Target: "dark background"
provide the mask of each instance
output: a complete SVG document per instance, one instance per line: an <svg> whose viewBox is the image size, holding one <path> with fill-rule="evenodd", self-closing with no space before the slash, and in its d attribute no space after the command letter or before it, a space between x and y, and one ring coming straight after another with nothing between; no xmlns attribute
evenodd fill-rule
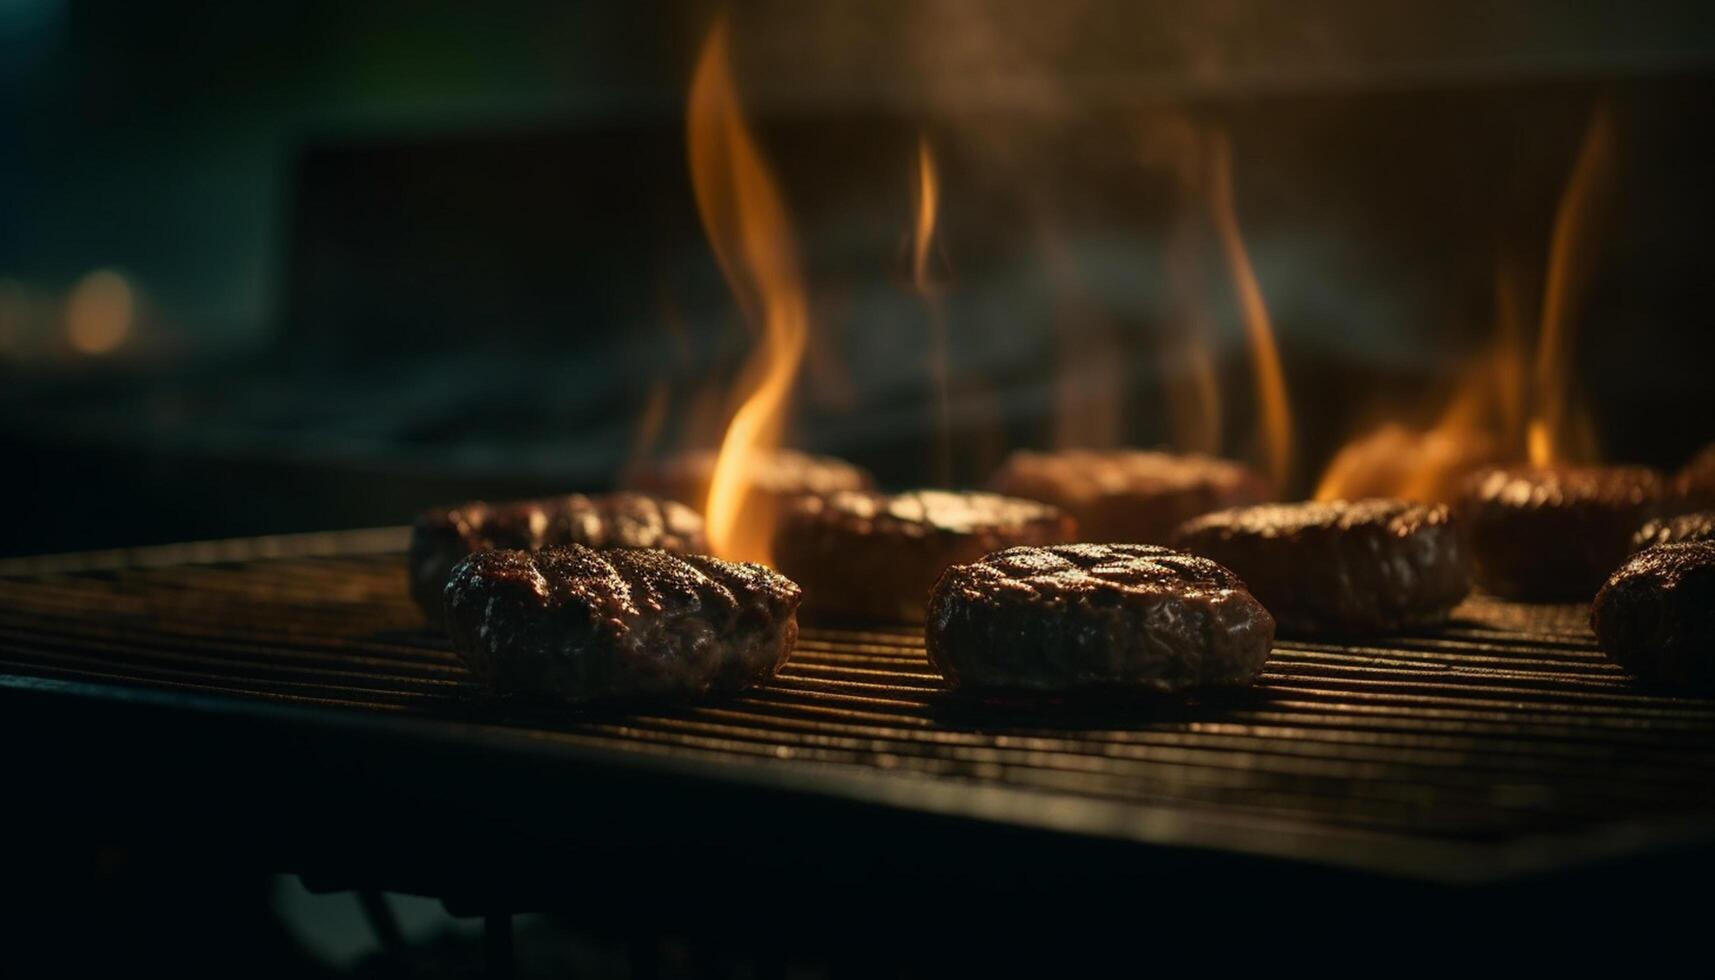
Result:
<svg viewBox="0 0 1715 980"><path fill-rule="evenodd" d="M696 222L684 161L682 99L699 41L718 11L712 4L128 3L15 0L0 14L0 440L10 513L30 515L0 538L0 553L20 554L226 535L396 523L434 501L606 486L637 455L708 441L746 336ZM1088 3L744 3L730 13L737 79L796 223L816 315L793 427L796 444L849 456L897 487L925 481L935 467L926 307L904 275L916 141L926 134L941 162L944 210L936 265L951 346L956 483L978 484L1003 450L1056 441L1171 442L1163 387L1179 369L1166 342L1182 314L1164 271L1170 226L1185 205L1165 134L1181 123L1231 134L1238 215L1275 323L1296 413L1300 493L1342 441L1382 417L1431 420L1470 357L1493 338L1495 270L1505 258L1536 300L1554 207L1596 100L1614 107L1617 164L1576 329L1577 386L1608 458L1674 466L1715 433L1708 250L1715 31L1702 4L1312 4ZM1222 450L1254 459L1250 366L1224 265L1205 247L1196 292L1222 380ZM67 300L93 270L117 270L136 293L129 333L111 353L79 354L66 339ZM1112 430L1078 432L1067 411L1114 419ZM670 406L658 432L640 424L653 397Z"/></svg>

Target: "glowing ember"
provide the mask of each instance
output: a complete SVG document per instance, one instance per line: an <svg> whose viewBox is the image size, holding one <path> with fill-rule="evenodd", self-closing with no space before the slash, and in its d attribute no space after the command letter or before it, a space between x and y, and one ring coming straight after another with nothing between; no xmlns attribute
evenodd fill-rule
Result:
<svg viewBox="0 0 1715 980"><path fill-rule="evenodd" d="M722 439L705 510L708 537L715 555L734 560L767 561L771 529L751 504L753 490L748 477L755 455L780 444L796 373L804 355L808 330L808 311L792 233L781 198L744 120L730 68L725 22L714 26L702 49L689 93L687 137L692 183L703 226L737 303L760 335L758 345L742 376L746 391Z"/></svg>

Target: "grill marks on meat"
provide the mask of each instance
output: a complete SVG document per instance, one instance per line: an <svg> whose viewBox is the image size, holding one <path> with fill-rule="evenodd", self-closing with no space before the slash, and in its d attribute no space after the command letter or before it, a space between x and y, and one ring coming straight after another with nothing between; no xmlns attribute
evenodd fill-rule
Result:
<svg viewBox="0 0 1715 980"><path fill-rule="evenodd" d="M921 490L894 495L855 491L799 500L782 518L774 542L775 559L781 570L804 586L807 609L830 615L922 623L930 588L949 565L972 561L1007 546L1061 543L1075 539L1073 520L1047 504L986 493Z"/></svg>
<svg viewBox="0 0 1715 980"><path fill-rule="evenodd" d="M1700 693L1715 692L1715 541L1692 541L1652 546L1631 557L1615 571L1597 595L1592 610L1592 626L1605 653L1632 674L1654 685Z"/></svg>
<svg viewBox="0 0 1715 980"><path fill-rule="evenodd" d="M990 481L990 489L1013 496L1042 501L1061 508L1075 519L1083 540L1164 544L1180 522L1210 511L1269 499L1266 481L1247 468L1234 462L1201 455L1134 450L1075 450L1047 453L1022 451L1013 454Z"/></svg>
<svg viewBox="0 0 1715 980"><path fill-rule="evenodd" d="M1466 550L1445 506L1417 504L1393 499L1260 505L1217 512L1186 523L1175 536L1178 547L1210 558L1233 569L1277 619L1283 630L1304 633L1362 634L1392 631L1441 621L1470 591L1470 566Z"/></svg>
<svg viewBox="0 0 1715 980"><path fill-rule="evenodd" d="M457 565L446 588L447 625L455 647L475 675L495 690L576 703L622 699L688 699L740 690L773 675L790 654L797 638L796 609L802 596L796 584L766 566L646 549L597 550L576 545L537 551L499 550L476 553Z"/></svg>
<svg viewBox="0 0 1715 980"><path fill-rule="evenodd" d="M1701 541L1715 541L1715 511L1700 511L1667 518L1651 520L1642 527L1632 539L1633 550L1638 552L1653 545Z"/></svg>
<svg viewBox="0 0 1715 980"><path fill-rule="evenodd" d="M1633 536L1644 523L1664 510L1668 487L1657 472L1643 467L1613 467L1492 468L1471 478L1457 510L1470 543L1478 586L1498 595L1522 599L1589 599L1630 551Z"/></svg>
<svg viewBox="0 0 1715 980"><path fill-rule="evenodd" d="M1071 544L1045 547L1014 547L948 570L935 585L929 605L926 642L930 660L955 688L1000 689L1044 692L1110 688L1136 688L1166 691L1216 685L1243 685L1253 681L1271 650L1275 621L1232 572L1214 562L1156 546Z"/></svg>
<svg viewBox="0 0 1715 980"><path fill-rule="evenodd" d="M550 546L579 544L595 548L622 547L658 548L678 552L706 552L702 517L679 503L632 492L597 496L572 495L496 504L480 502L426 511L415 521L408 561L411 594L432 624L439 625L443 622L443 594L453 567L466 556L477 552L505 548L535 550Z"/></svg>

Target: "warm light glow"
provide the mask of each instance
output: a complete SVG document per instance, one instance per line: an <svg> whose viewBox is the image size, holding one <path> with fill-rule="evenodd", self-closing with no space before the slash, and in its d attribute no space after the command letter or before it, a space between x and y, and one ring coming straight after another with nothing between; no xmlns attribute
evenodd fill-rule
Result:
<svg viewBox="0 0 1715 980"><path fill-rule="evenodd" d="M1497 268L1495 298L1495 340L1489 350L1470 364L1434 426L1421 431L1396 423L1385 424L1349 442L1331 459L1314 493L1318 500L1387 496L1429 503L1452 503L1458 498L1464 479L1480 467L1516 460L1527 442L1522 399L1529 367L1523 332L1522 304L1511 265L1504 261Z"/></svg>
<svg viewBox="0 0 1715 980"><path fill-rule="evenodd" d="M132 289L126 278L113 270L102 269L89 272L73 286L67 301L65 320L67 343L78 353L95 356L111 353L123 344L131 332L134 316L134 298Z"/></svg>
<svg viewBox="0 0 1715 980"><path fill-rule="evenodd" d="M1573 316L1595 257L1597 238L1593 233L1594 215L1599 196L1611 181L1614 167L1614 143L1612 113L1606 102L1600 102L1593 111L1572 170L1556 210L1543 293L1536 362L1532 378L1533 409L1529 426L1528 453L1533 466L1562 462L1589 462L1577 457L1589 454L1592 447L1578 445L1581 427L1571 411L1572 337Z"/></svg>
<svg viewBox="0 0 1715 980"><path fill-rule="evenodd" d="M926 295L932 288L929 271L930 257L939 209L939 181L935 161L926 137L919 137L916 176L916 207L912 246L912 277L915 288Z"/></svg>
<svg viewBox="0 0 1715 980"><path fill-rule="evenodd" d="M714 470L705 513L710 548L719 556L735 560L768 561L770 533L752 499L754 492L748 478L758 453L779 446L795 379L807 343L808 311L791 230L780 195L743 118L729 60L726 23L714 26L702 48L688 95L687 140L692 183L703 226L730 288L748 321L759 330L758 344L742 376L743 398L727 426Z"/></svg>
<svg viewBox="0 0 1715 980"><path fill-rule="evenodd" d="M1230 139L1223 133L1216 134L1211 142L1209 191L1213 220L1235 287L1253 363L1258 399L1258 423L1268 473L1277 491L1286 486L1292 471L1291 415L1286 385L1269 315L1240 231L1234 198Z"/></svg>
<svg viewBox="0 0 1715 980"><path fill-rule="evenodd" d="M926 137L920 137L918 146L915 189L916 206L911 245L912 283L926 303L931 334L929 349L931 379L934 387L935 411L934 455L932 471L937 485L950 485L952 481L952 458L946 321L938 294L931 277L930 264L939 209L939 179L934 157Z"/></svg>
<svg viewBox="0 0 1715 980"><path fill-rule="evenodd" d="M1395 423L1388 423L1346 444L1327 466L1314 494L1317 500L1358 499L1368 497L1395 497L1427 503L1450 503L1457 499L1462 481L1480 467L1505 460L1504 441L1495 435L1505 411L1505 389L1520 367L1516 357L1499 345L1469 371L1437 423L1424 432Z"/></svg>

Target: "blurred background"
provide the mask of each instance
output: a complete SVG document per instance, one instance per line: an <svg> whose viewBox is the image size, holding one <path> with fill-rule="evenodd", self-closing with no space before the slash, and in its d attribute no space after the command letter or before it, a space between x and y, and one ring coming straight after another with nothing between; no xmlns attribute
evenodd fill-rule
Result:
<svg viewBox="0 0 1715 980"><path fill-rule="evenodd" d="M1251 2L862 2L744 3L727 12L736 85L795 228L813 321L789 441L869 465L887 484L980 483L1008 449L1057 445L1168 444L1261 461L1257 351L1241 288L1248 270L1264 306L1291 404L1288 492L1309 494L1338 447L1384 420L1430 426L1487 357L1507 348L1522 371L1539 348L1556 232L1580 158L1592 163L1559 294L1571 396L1588 425L1586 456L1675 467L1715 430L1706 234L1715 206L1705 135L1715 123L1715 14L1703 3ZM638 457L717 440L750 336L701 229L686 167L684 101L698 47L722 9L713 3L215 3L0 0L0 445L11 512L30 515L0 537L0 554L23 554L244 534L402 523L433 502L604 487ZM914 255L927 155L939 192L928 252Z"/></svg>

